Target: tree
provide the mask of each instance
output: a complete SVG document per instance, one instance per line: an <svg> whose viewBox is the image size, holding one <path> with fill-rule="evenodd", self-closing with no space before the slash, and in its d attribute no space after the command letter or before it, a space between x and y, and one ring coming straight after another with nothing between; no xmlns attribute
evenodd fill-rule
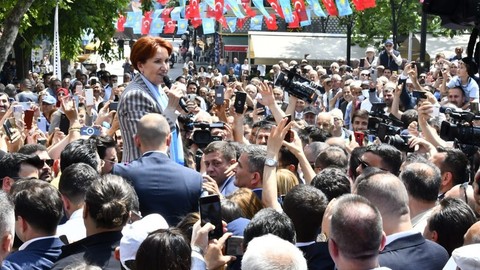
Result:
<svg viewBox="0 0 480 270"><path fill-rule="evenodd" d="M85 30L92 31L95 37L102 42L96 52L108 59L112 56L112 52L111 39L115 33L116 28L114 23L118 17L119 12L123 11L129 4L131 0L60 0L59 5L59 28L62 59L74 59L81 51L82 40L81 39ZM36 41L47 38L53 41L53 34L54 12L57 0L45 0L41 1L27 0L3 0L0 6L0 22L5 30L17 26L17 34L8 36L8 41L2 41L7 38L4 34L0 39L0 45L4 42L12 42L19 38L23 50L30 52ZM0 48L0 68L11 50L3 50ZM13 17L13 12L17 6L22 6L23 13L16 13ZM8 16L2 17L2 14L9 14ZM5 54L4 58L1 58L3 52ZM15 17L18 22L15 24ZM28 1L30 5L26 5ZM14 7L13 3L17 3Z"/></svg>
<svg viewBox="0 0 480 270"><path fill-rule="evenodd" d="M2 31L0 39L0 70L2 70L5 62L12 49L14 43L20 28L21 20L32 4L35 0L18 0L15 5L12 5L14 2L9 3L5 2L0 7L0 11L5 11L0 13L6 14L6 17L2 19L4 19L3 27L0 28Z"/></svg>

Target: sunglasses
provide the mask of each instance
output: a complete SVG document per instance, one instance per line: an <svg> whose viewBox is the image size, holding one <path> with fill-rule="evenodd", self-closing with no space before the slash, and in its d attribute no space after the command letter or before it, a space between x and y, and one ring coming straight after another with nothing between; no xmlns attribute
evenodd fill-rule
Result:
<svg viewBox="0 0 480 270"><path fill-rule="evenodd" d="M52 159L45 159L40 161L43 161L43 165L42 167L46 164L50 167L52 167L54 163L54 160Z"/></svg>

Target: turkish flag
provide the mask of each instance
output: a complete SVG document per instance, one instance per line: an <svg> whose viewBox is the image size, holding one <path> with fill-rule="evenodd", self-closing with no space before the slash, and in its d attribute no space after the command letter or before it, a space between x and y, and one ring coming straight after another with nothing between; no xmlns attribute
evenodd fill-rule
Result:
<svg viewBox="0 0 480 270"><path fill-rule="evenodd" d="M322 0L323 3L326 9L328 14L332 16L338 16L338 12L336 8L336 6L334 0Z"/></svg>
<svg viewBox="0 0 480 270"><path fill-rule="evenodd" d="M218 20L223 16L224 6L224 0L215 0L214 16L216 20Z"/></svg>
<svg viewBox="0 0 480 270"><path fill-rule="evenodd" d="M169 21L170 19L170 14L173 9L174 8L165 8L162 12L160 16L165 22Z"/></svg>
<svg viewBox="0 0 480 270"><path fill-rule="evenodd" d="M372 8L376 6L376 1L374 0L363 0L363 8L365 9Z"/></svg>
<svg viewBox="0 0 480 270"><path fill-rule="evenodd" d="M294 9L297 13L300 21L308 21L308 16L306 12L305 5L304 1L302 0L295 0L293 3L293 11Z"/></svg>
<svg viewBox="0 0 480 270"><path fill-rule="evenodd" d="M117 21L117 31L119 32L123 32L124 30L124 25L126 21L126 17L124 15L120 14L119 13L119 17Z"/></svg>
<svg viewBox="0 0 480 270"><path fill-rule="evenodd" d="M276 21L276 16L271 14L270 17L271 18L265 17L264 18L265 22L268 30L277 30L278 28Z"/></svg>
<svg viewBox="0 0 480 270"><path fill-rule="evenodd" d="M190 18L198 18L200 17L199 2L198 0L190 0L190 5L189 3L190 9Z"/></svg>
<svg viewBox="0 0 480 270"><path fill-rule="evenodd" d="M359 11L361 11L365 9L363 5L363 0L353 0L353 4L355 5L355 9Z"/></svg>
<svg viewBox="0 0 480 270"><path fill-rule="evenodd" d="M168 0L157 0L157 2L161 4L163 6L165 6L167 4Z"/></svg>
<svg viewBox="0 0 480 270"><path fill-rule="evenodd" d="M150 31L150 30L152 19L151 17L152 11L147 11L149 12L145 12L144 16L142 18L141 34L143 35L147 35Z"/></svg>
<svg viewBox="0 0 480 270"><path fill-rule="evenodd" d="M190 20L191 23L194 28L196 28L202 25L202 19L200 18L194 18Z"/></svg>
<svg viewBox="0 0 480 270"><path fill-rule="evenodd" d="M206 16L207 18L211 18L215 17L216 13L211 7L207 5L207 9Z"/></svg>
<svg viewBox="0 0 480 270"><path fill-rule="evenodd" d="M245 11L247 17L251 17L256 16L256 12L253 10L252 9L249 3L243 3L242 1L242 5L245 10Z"/></svg>
<svg viewBox="0 0 480 270"><path fill-rule="evenodd" d="M227 28L228 28L228 26L226 22L226 20L224 16L221 16L221 18L217 20L222 26L222 27Z"/></svg>
<svg viewBox="0 0 480 270"><path fill-rule="evenodd" d="M283 12L281 8L278 4L278 1L276 0L267 0L270 5L281 18L284 18L284 16Z"/></svg>
<svg viewBox="0 0 480 270"><path fill-rule="evenodd" d="M288 28L292 29L293 28L300 28L300 22L299 17L296 11L294 11L296 10L292 11L293 22L289 23L288 24Z"/></svg>
<svg viewBox="0 0 480 270"><path fill-rule="evenodd" d="M175 29L176 26L175 21L171 20L169 20L165 22L164 29L163 33L167 34L171 34L174 33Z"/></svg>
<svg viewBox="0 0 480 270"><path fill-rule="evenodd" d="M247 17L240 19L239 17L237 20L237 28L243 28L244 25L248 18L249 17Z"/></svg>

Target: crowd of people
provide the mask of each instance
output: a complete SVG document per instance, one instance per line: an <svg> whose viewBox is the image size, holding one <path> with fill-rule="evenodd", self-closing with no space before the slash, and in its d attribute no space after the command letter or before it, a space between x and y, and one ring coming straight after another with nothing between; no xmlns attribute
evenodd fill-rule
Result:
<svg viewBox="0 0 480 270"><path fill-rule="evenodd" d="M18 85L0 85L0 122L3 126L0 143L0 177L2 184L0 195L0 258L2 269L225 269L263 270L274 269L473 269L478 266L480 241L480 193L478 105L479 93L476 63L458 48L451 59L439 53L430 69L425 70L417 62L406 62L388 39L379 55L373 48L367 48L364 58L349 67L342 58L327 67L309 65L308 60L280 62L267 71L263 65L256 74L246 60L242 65L235 57L230 64L223 59L216 66L198 67L187 61L182 75L171 81L168 76L173 45L160 37L142 37L134 43L127 62L129 66L121 84L101 63L99 71L88 74L79 67L59 78L33 72ZM220 208L210 207L200 214L199 209L206 200L219 200ZM221 215L222 224L207 221L205 216ZM221 226L221 234L212 239L212 232Z"/></svg>

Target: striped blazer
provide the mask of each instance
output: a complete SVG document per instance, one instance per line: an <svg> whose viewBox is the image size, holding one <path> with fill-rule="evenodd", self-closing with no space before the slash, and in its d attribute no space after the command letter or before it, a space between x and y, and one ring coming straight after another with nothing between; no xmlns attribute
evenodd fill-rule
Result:
<svg viewBox="0 0 480 270"><path fill-rule="evenodd" d="M120 98L117 110L123 142L123 153L122 162L130 162L140 157L141 155L139 149L135 146L133 138L137 131L137 123L145 114L152 113L157 113L162 114L163 110L153 94L147 86L139 74L138 73L125 89ZM167 118L167 120L172 131L175 127L175 120L171 120Z"/></svg>

